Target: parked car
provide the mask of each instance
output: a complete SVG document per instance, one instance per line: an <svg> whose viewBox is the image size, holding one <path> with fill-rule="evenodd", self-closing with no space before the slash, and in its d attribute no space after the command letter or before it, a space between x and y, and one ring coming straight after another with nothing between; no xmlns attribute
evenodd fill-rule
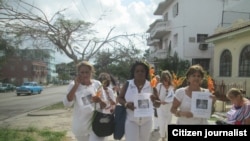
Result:
<svg viewBox="0 0 250 141"><path fill-rule="evenodd" d="M0 92L6 92L13 91L17 88L12 84L8 83L1 83L0 86Z"/></svg>
<svg viewBox="0 0 250 141"><path fill-rule="evenodd" d="M5 92L6 88L1 82L0 85L0 92Z"/></svg>
<svg viewBox="0 0 250 141"><path fill-rule="evenodd" d="M20 94L29 94L27 95L36 94L41 94L42 90L43 92L43 87L41 86L36 82L24 82L21 86L16 88L16 93L18 97Z"/></svg>

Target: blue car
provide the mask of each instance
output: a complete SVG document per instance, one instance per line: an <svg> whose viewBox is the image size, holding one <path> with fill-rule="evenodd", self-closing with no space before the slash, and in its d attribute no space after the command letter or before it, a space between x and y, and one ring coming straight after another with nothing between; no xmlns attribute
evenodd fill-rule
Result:
<svg viewBox="0 0 250 141"><path fill-rule="evenodd" d="M39 83L36 82L24 82L21 86L16 88L16 93L18 97L20 94L27 94L29 95L34 94L41 94L42 90L43 92L43 87L37 84Z"/></svg>

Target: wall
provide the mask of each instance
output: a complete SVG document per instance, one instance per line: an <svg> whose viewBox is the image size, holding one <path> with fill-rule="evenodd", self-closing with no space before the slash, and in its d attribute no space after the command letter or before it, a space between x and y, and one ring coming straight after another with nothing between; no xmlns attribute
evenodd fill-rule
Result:
<svg viewBox="0 0 250 141"><path fill-rule="evenodd" d="M250 26L248 30L249 31L247 31L243 33L231 36L228 36L222 39L214 41L215 48L214 55L214 73L213 78L216 80L220 81L224 80L227 84L234 83L241 83L245 81L246 81L246 95L249 96L250 96L250 77L238 77L239 65L239 58L241 51L246 45L250 45ZM221 54L225 49L229 49L232 55L232 77L221 77L219 76L220 58Z"/></svg>

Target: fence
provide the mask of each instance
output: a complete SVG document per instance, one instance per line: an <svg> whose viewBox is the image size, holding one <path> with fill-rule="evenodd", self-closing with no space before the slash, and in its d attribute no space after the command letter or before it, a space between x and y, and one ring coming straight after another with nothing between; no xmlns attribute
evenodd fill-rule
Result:
<svg viewBox="0 0 250 141"><path fill-rule="evenodd" d="M246 81L242 82L235 83L231 83L227 84L222 80L223 81L215 81L214 85L215 83L214 89L215 87L215 96L216 96L218 100L225 101L225 102L229 101L226 96L226 94L229 89L235 87L233 88L237 88L243 90L243 94L246 94Z"/></svg>

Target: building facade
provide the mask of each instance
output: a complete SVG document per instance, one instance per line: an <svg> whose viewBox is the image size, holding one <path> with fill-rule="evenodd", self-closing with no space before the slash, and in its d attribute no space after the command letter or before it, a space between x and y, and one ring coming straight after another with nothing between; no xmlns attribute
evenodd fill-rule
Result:
<svg viewBox="0 0 250 141"><path fill-rule="evenodd" d="M205 70L212 74L213 59L213 46L211 46L205 42L206 38L214 33L214 29L219 26L223 25L222 15L225 7L233 3L217 0L166 0L158 4L157 8L154 13L154 14L162 17L156 20L152 23L147 31L149 34L147 41L147 45L150 46L150 57L148 58L149 62L154 62L155 59L163 59L174 55L174 53L177 53L180 59L187 60L192 64L201 64Z"/></svg>
<svg viewBox="0 0 250 141"><path fill-rule="evenodd" d="M250 69L250 21L240 20L230 26L224 29L220 29L214 34L207 38L206 43L214 43L214 63L213 72L214 70L213 78L218 82L223 82L226 86L230 86L225 89L225 93L230 87L237 87L244 90L246 93L246 97L250 97Z"/></svg>
<svg viewBox="0 0 250 141"><path fill-rule="evenodd" d="M51 49L21 49L16 52L14 56L10 57L9 58L6 62L1 68L0 70L2 75L1 76L1 81L5 81L19 85L27 81L35 81L42 84L47 84L56 82L58 78L58 76L56 72L55 61L55 51Z"/></svg>
<svg viewBox="0 0 250 141"><path fill-rule="evenodd" d="M1 71L2 77L1 75L1 79L3 82L15 84L17 86L21 85L24 82L31 81L35 81L41 84L42 84L46 83L47 73L47 64L42 61L27 60L27 59L20 57L14 56L10 58L6 61L6 62L2 67L0 71Z"/></svg>

